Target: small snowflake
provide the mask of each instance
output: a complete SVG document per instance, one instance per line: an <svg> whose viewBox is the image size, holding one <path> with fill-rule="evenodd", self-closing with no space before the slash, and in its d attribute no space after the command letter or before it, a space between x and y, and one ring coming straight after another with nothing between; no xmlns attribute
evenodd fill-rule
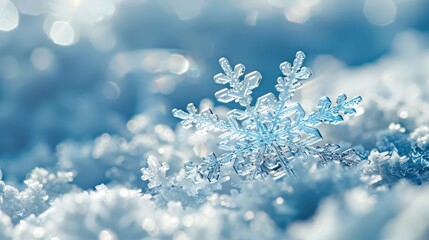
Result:
<svg viewBox="0 0 429 240"><path fill-rule="evenodd" d="M149 188L153 188L158 186L169 180L166 177L166 172L167 172L169 168L168 164L164 162L160 164L158 159L154 156L150 155L147 161L148 163L148 168L142 168L142 180L147 180L149 181L148 186Z"/></svg>
<svg viewBox="0 0 429 240"><path fill-rule="evenodd" d="M279 93L277 98L273 93L269 93L257 99L256 104L252 106L252 90L259 86L262 77L260 73L256 71L244 75L245 69L244 65L239 64L232 68L226 58L221 58L219 61L224 73L219 73L214 77L214 81L219 84L228 84L230 88L225 88L215 93L216 100L223 103L236 102L242 106L244 110L236 109L230 111L226 120L222 120L209 109L199 112L193 103L187 105L187 112L177 109L173 109L173 116L182 119L182 124L185 128L194 127L200 132L214 131L221 132L219 146L224 153L218 157L213 153L203 158L204 163L197 167L199 172L207 177L210 182L218 181L223 166L232 163L234 169L237 174L252 179L269 175L275 179L288 175L295 175L289 163L296 158L311 155L321 157L324 162L327 156L333 156L331 147L320 148L312 146L323 138L316 126L322 123L331 124L337 124L343 121L342 115L352 115L356 113L355 106L363 99L359 96L347 101L347 97L344 93L338 97L334 106L329 98L325 96L320 99L317 109L307 116L300 103L292 103L291 100L297 90L302 87L302 80L308 79L312 73L310 69L302 65L306 55L302 52L298 52L293 63L284 62L279 65L284 76L277 79L276 89ZM343 165L351 165L351 160L347 160ZM343 156L351 157L350 153ZM339 159L341 162L341 155L337 155Z"/></svg>

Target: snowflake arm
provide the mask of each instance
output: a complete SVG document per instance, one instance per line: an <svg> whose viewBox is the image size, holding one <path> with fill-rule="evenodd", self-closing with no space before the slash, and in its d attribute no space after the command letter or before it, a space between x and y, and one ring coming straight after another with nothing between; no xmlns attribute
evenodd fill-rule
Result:
<svg viewBox="0 0 429 240"><path fill-rule="evenodd" d="M185 128L189 128L195 126L198 131L202 133L212 130L223 130L224 128L219 120L217 115L212 112L210 108L198 114L198 109L197 109L194 104L190 103L187 107L188 113L178 109L173 109L173 115L178 118L182 119L182 124Z"/></svg>
<svg viewBox="0 0 429 240"><path fill-rule="evenodd" d="M277 80L276 90L280 92L279 99L286 101L290 100L298 89L302 87L300 80L304 80L309 78L312 74L311 70L306 67L302 67L305 56L303 52L299 51L296 55L293 65L286 61L280 64L280 69L284 75L284 77L279 77Z"/></svg>
<svg viewBox="0 0 429 240"><path fill-rule="evenodd" d="M310 124L315 126L320 123L334 124L338 124L342 122L343 118L340 113L351 116L356 114L355 106L359 104L362 100L362 97L358 96L346 102L347 98L346 94L342 94L337 97L336 105L331 107L332 103L331 100L325 96L320 99L318 106L315 112L310 115L306 121Z"/></svg>
<svg viewBox="0 0 429 240"><path fill-rule="evenodd" d="M220 173L220 168L222 164L221 161L219 161L214 153L210 153L210 154L203 158L204 163L201 165L200 172L204 173L206 174L209 181L212 182L216 181L219 179Z"/></svg>
<svg viewBox="0 0 429 240"><path fill-rule="evenodd" d="M245 73L245 68L243 64L237 64L232 71L229 61L225 58L221 58L219 62L224 72L218 74L214 77L214 81L219 84L229 84L231 88L225 88L215 93L215 97L219 102L228 103L232 101L238 102L242 106L249 106L252 100L251 96L252 90L259 86L262 77L260 73L256 71L254 71L244 76L244 79L240 81L240 77Z"/></svg>

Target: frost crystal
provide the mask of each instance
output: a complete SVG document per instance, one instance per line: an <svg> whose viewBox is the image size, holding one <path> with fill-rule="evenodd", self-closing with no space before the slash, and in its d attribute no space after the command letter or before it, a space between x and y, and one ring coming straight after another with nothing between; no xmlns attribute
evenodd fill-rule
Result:
<svg viewBox="0 0 429 240"><path fill-rule="evenodd" d="M69 183L73 180L73 174L70 172L63 172L51 173L44 169L40 168L35 168L29 175L24 182L26 187L24 190L20 191L16 188L6 184L0 180L0 221L2 217L2 212L10 217L12 222L16 223L32 214L39 215L49 208L52 201L58 197L73 190L74 186Z"/></svg>
<svg viewBox="0 0 429 240"><path fill-rule="evenodd" d="M169 169L168 163L164 163L160 164L157 158L151 155L148 159L148 168L143 168L142 171L142 180L149 180L148 188L153 188L160 185L161 185L162 181L166 179L165 175L167 170Z"/></svg>
<svg viewBox="0 0 429 240"><path fill-rule="evenodd" d="M295 175L289 163L294 159L310 155L315 156L332 156L332 147L321 148L312 146L323 138L316 126L322 123L331 124L337 124L343 121L342 115L353 115L357 112L354 107L363 99L359 96L347 101L347 97L344 93L338 97L334 106L329 98L325 96L320 99L317 109L307 116L304 110L300 104L291 102L292 98L297 90L302 87L302 80L308 79L312 74L310 69L302 65L306 55L302 52L298 52L293 63L284 62L279 65L284 76L277 79L276 89L279 93L278 99L273 93L269 93L257 99L256 104L252 105L252 90L259 86L262 77L260 73L256 71L244 75L245 67L241 64L236 65L233 70L226 58L221 58L219 61L224 73L219 73L214 77L214 81L219 84L228 84L230 88L225 88L215 93L217 100L223 103L236 102L242 106L244 110L236 109L230 111L226 120L221 120L210 108L199 112L193 103L187 105L187 112L177 109L173 109L173 116L182 119L182 124L185 128L194 127L201 133L213 130L222 133L219 137L219 148L225 152L217 158L213 152L203 158L204 163L197 167L199 172L207 177L210 182L218 181L222 166L231 162L236 173L249 179L270 176L277 179L287 175ZM349 157L349 153L343 153L344 156Z"/></svg>
<svg viewBox="0 0 429 240"><path fill-rule="evenodd" d="M409 183L413 183L419 185L429 182L429 156L428 147L424 143L427 133L424 127L417 128L412 133L407 134L405 129L398 124L390 124L388 131L380 132L377 142L377 149L373 149L369 154L368 158L369 164L364 165L363 171L365 175L374 177L373 186L377 188L386 186L391 187L401 180L406 179Z"/></svg>

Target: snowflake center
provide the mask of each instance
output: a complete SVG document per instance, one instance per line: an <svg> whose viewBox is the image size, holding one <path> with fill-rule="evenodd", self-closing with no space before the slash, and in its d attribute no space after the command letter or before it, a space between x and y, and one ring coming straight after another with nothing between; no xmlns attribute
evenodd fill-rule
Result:
<svg viewBox="0 0 429 240"><path fill-rule="evenodd" d="M262 133L260 141L264 143L269 146L272 146L275 141L277 138L277 136L270 132L264 132L266 133Z"/></svg>

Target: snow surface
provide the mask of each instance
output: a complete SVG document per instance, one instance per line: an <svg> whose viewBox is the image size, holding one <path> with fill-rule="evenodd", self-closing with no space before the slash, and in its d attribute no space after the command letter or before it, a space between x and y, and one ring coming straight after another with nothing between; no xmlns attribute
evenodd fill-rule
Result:
<svg viewBox="0 0 429 240"><path fill-rule="evenodd" d="M89 0L71 1L45 0L39 1L3 0L0 6L0 239L330 239L429 239L429 233L429 110L429 49L428 2L423 0L359 0L351 1L329 0L281 1L271 0L231 1L197 0L127 1L123 0L95 1ZM213 93L222 90L217 96L228 103L231 97L211 80L220 69L216 60L226 55L231 63L241 62L264 77L257 88L251 88L253 102L248 97L249 90L237 100L245 105L255 105L258 98L269 92L275 92L276 79L286 68L277 69L279 63L292 60L299 49L307 53L305 65L311 68L313 75L293 97L307 112L318 111L315 107L321 96L336 97L343 93L364 98L352 119L344 115L344 122L337 126L318 126L324 139L310 146L322 154L300 154L288 163L293 172L277 178L248 178L236 173L235 168L222 168L217 181L207 181L207 171L201 170L202 158L213 152L219 155L220 132L199 133L181 126L171 113L172 108L184 109L188 102L201 102L195 106L202 110L210 108L221 119L227 119L229 111L238 105L214 103ZM231 141L226 144L233 148L237 142ZM343 154L353 149L354 155ZM222 77L217 82L226 83Z"/></svg>

